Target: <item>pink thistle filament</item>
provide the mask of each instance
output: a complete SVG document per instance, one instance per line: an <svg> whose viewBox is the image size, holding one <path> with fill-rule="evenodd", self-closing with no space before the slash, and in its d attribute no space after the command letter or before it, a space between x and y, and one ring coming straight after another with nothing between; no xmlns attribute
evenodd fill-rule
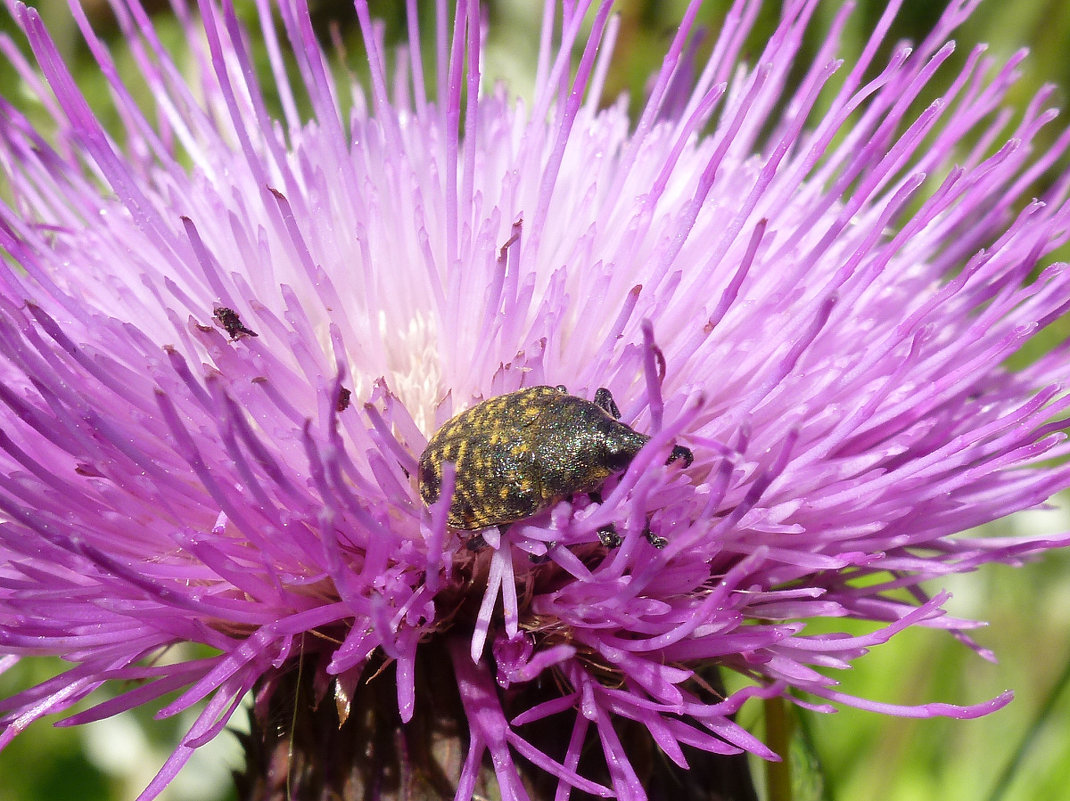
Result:
<svg viewBox="0 0 1070 801"><path fill-rule="evenodd" d="M951 38L974 4L952 1L928 39L877 58L899 3L890 4L856 62L836 57L845 6L812 64L799 64L799 49L819 0L786 1L774 35L750 55L742 47L761 3L736 1L707 50L692 48L699 2L690 3L636 120L602 91L619 25L611 2L546 3L530 103L485 80L479 2L439 3L428 63L410 0L411 43L394 59L363 0L356 3L371 75L367 84L336 77L301 0L257 0L260 28L247 31L229 2L173 0L190 48L184 60L165 48L138 0L112 2L152 108L142 107L76 1L69 8L109 87L119 129L106 131L34 9L7 0L33 58L5 37L0 46L56 127L47 137L10 101L0 101L0 156L9 190L0 212L0 669L36 655L60 656L72 664L61 676L0 700L0 748L45 714L81 724L168 697L161 716L197 709L194 725L140 798L155 798L196 749L219 734L251 691L256 715L296 664L343 727L360 686L385 697L403 729L430 715L427 676L453 694L464 729L449 792L464 800L491 781L502 799L532 798L532 771L549 780L554 796L648 797L632 736L683 770L704 754L778 756L734 719L745 700L780 696L824 712L839 703L894 715L976 717L1007 704L1010 694L965 705L896 706L838 691L834 673L911 626L941 627L962 638L974 622L951 618L922 584L993 562L1012 564L1068 542L1068 534L992 539L961 532L1041 503L1070 485L1065 436L1067 353L1063 345L1014 370L1007 361L1070 307L1070 274L1048 256L1068 238L1070 173L1060 172L1041 198L1029 196L1040 174L1060 167L1070 132L1040 148L1037 134L1055 119L1045 90L1013 124L1004 104L1022 54L1001 65L975 48L938 98L919 106L935 76L950 72ZM451 416L489 397L545 383L586 398L611 388L625 423L652 437L623 473L534 515L475 535L448 528L446 509L462 475L446 467L439 502L421 503L415 468L430 435ZM867 635L807 633L810 618L875 620ZM741 674L743 688L722 694L708 678L718 670ZM83 712L68 711L104 684L121 692ZM665 464L676 442L694 451L693 465ZM258 76L250 39L263 40L269 68ZM208 647L196 657L160 659L188 642ZM530 735L549 720L557 739Z"/></svg>

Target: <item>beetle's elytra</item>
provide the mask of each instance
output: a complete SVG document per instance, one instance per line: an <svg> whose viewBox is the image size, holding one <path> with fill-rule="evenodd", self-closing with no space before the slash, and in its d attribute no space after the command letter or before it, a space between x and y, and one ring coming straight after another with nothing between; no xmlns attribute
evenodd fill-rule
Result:
<svg viewBox="0 0 1070 801"><path fill-rule="evenodd" d="M649 438L616 419L620 414L608 389L598 389L593 402L568 394L564 387L536 386L491 398L453 417L434 434L419 460L418 480L421 497L428 506L439 499L443 462L455 463L455 487L448 515L449 526L469 531L509 523L531 516L573 493L596 490L610 475L623 471ZM676 445L668 461L682 460L689 467L694 457L689 449Z"/></svg>

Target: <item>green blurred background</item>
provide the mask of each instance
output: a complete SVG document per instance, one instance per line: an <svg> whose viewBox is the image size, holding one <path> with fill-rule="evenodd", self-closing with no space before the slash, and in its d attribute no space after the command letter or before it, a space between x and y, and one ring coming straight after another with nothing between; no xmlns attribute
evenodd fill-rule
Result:
<svg viewBox="0 0 1070 801"><path fill-rule="evenodd" d="M899 719L846 708L833 715L795 714L794 759L796 799L915 801L1025 801L1070 798L1070 693L1066 689L1070 650L1070 553L1057 553L1016 570L996 566L946 582L955 595L946 607L957 616L991 621L974 637L1001 658L997 666L984 661L949 636L925 630L910 630L859 661L840 677L845 692L892 703L977 703L1012 687L1017 699L1006 709L976 721ZM160 766L191 719L155 721L150 708L81 728L57 729L39 721L0 754L0 801L134 799ZM974 43L986 41L999 61L1026 45L1032 50L1011 100L1021 108L1046 81L1070 88L1070 3L1061 0L984 3L959 34L958 64ZM617 5L623 21L608 93L629 92L635 110L685 7L683 0L626 0ZM522 95L530 90L541 6L533 0L484 1L491 25L486 54L487 78L503 78ZM241 768L241 754L233 735L225 734L198 753L163 798L204 801L231 798L229 770ZM105 85L62 0L39 0L37 5L86 92L104 120L113 120ZM327 47L336 35L344 42L350 69L361 72L362 44L348 0L310 0L317 28ZM990 534L1062 531L1070 527L1065 500L1050 510L1025 513L990 527ZM907 0L890 39L923 39L944 3ZM133 66L105 0L83 0L82 5L127 75ZM859 0L839 55L852 59L885 5L878 0ZM0 676L0 697L49 677L63 666L51 660L32 660ZM25 106L47 131L50 124L40 108L29 104L12 68L0 63L0 94ZM372 1L373 14L386 21L388 41L404 36L403 4L398 0ZM147 2L164 40L181 51L184 39L164 2ZM752 40L751 54L775 23L779 3L769 2ZM825 2L813 27L811 53L840 3ZM714 30L728 3L712 0L704 4L700 19ZM761 733L762 709L744 708L743 722ZM7 13L0 12L0 29L19 38ZM1038 342L1042 348L1065 336L1065 326ZM239 0L239 10L247 20L256 15L251 3ZM873 627L847 622L846 629L861 632ZM1058 89L1055 102L1065 106L1066 90ZM1066 122L1059 122L1048 133L1049 139ZM423 29L431 30L430 12Z"/></svg>

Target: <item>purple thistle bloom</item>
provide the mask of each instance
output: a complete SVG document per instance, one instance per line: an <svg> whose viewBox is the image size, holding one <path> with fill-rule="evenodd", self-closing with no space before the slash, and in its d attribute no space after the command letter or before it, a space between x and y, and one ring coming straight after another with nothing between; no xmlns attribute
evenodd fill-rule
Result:
<svg viewBox="0 0 1070 801"><path fill-rule="evenodd" d="M780 696L824 712L834 702L897 715L973 717L1005 706L1011 694L973 705L892 706L838 692L834 672L911 625L942 628L973 644L922 582L1066 545L1068 534L1008 539L959 537L966 529L1039 504L1070 484L1065 437L1067 350L1061 346L1015 370L1007 360L1070 307L1066 265L1040 266L1068 238L1070 173L1033 201L1029 189L1065 152L1070 132L1042 151L1033 142L1054 115L1043 92L1014 124L1002 104L1023 55L997 66L977 47L941 98L911 112L953 50L948 38L975 4L954 1L926 41L874 60L898 5L892 2L856 64L835 59L846 8L796 90L786 84L818 0L787 2L775 35L749 60L740 54L760 3L736 1L696 71L692 2L634 125L623 102L600 108L617 23L609 3L547 4L531 106L482 81L479 3L458 1L454 21L439 3L433 65L412 45L389 71L379 28L356 2L372 71L369 89L333 79L302 0L257 0L273 84L256 79L248 37L228 3L175 4L191 46L193 76L164 49L137 0L113 3L155 107L141 110L75 1L70 8L109 82L122 130L109 134L79 91L35 11L7 0L37 62L32 66L6 38L0 46L58 125L52 144L10 103L0 100L0 156L11 190L0 220L0 458L0 669L28 655L60 655L74 665L63 675L0 701L0 748L40 716L66 711L105 683L125 691L63 722L85 723L174 694L159 713L170 716L206 702L194 726L141 798L154 798L198 747L220 734L249 691L261 723L301 685L314 690L295 716L327 713L335 733L395 716L409 751L398 764L424 769L411 737L457 738L464 752L434 757L448 783L409 778L462 800L491 783L503 799L591 795L646 799L649 753L686 769L697 753L777 755L733 719L747 698ZM545 383L587 398L609 387L627 423L652 439L595 499L579 494L525 520L481 532L484 548L445 524L456 476L446 467L440 500L425 508L416 485L417 460L432 433L451 416L489 397ZM877 620L867 636L807 634L803 618ZM390 776L378 750L361 778L369 798ZM744 688L722 696L711 677L717 667L751 679ZM183 642L208 645L211 655L161 659ZM694 450L693 465L665 464L675 442ZM622 541L607 549L598 534L612 524Z"/></svg>

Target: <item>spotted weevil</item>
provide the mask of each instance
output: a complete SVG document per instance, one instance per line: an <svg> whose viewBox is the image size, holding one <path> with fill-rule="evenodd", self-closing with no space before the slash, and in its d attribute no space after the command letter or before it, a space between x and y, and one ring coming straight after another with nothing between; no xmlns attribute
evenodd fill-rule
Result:
<svg viewBox="0 0 1070 801"><path fill-rule="evenodd" d="M593 402L568 394L564 386L533 386L489 399L451 418L434 434L420 457L418 476L421 498L430 506L440 497L443 462L455 463L455 486L447 520L451 527L470 531L510 523L529 517L575 493L596 491L609 476L624 471L649 437L619 421L620 412L607 388L598 389ZM676 445L667 462L682 460L686 468L694 461L691 449ZM620 541L611 526L599 534L605 545Z"/></svg>

